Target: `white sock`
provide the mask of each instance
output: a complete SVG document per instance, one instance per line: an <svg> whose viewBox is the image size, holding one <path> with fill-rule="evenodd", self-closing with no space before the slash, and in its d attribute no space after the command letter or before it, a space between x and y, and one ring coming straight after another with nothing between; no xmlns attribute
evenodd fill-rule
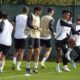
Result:
<svg viewBox="0 0 80 80"><path fill-rule="evenodd" d="M41 62L44 63L45 63L46 59L47 60L44 56Z"/></svg>
<svg viewBox="0 0 80 80"><path fill-rule="evenodd" d="M26 68L30 68L30 62L26 62Z"/></svg>
<svg viewBox="0 0 80 80"><path fill-rule="evenodd" d="M16 64L16 62L17 58L15 57L13 57L13 63Z"/></svg>
<svg viewBox="0 0 80 80"><path fill-rule="evenodd" d="M38 68L38 63L36 61L34 64L34 68Z"/></svg>
<svg viewBox="0 0 80 80"><path fill-rule="evenodd" d="M71 63L75 63L74 60L71 60Z"/></svg>
<svg viewBox="0 0 80 80"><path fill-rule="evenodd" d="M2 63L2 70L4 68L5 62L4 60Z"/></svg>
<svg viewBox="0 0 80 80"><path fill-rule="evenodd" d="M0 66L0 68L3 69L5 64L5 61L0 61L1 68Z"/></svg>
<svg viewBox="0 0 80 80"><path fill-rule="evenodd" d="M57 67L59 70L60 66L59 65L61 64L57 63L56 65L56 69Z"/></svg>
<svg viewBox="0 0 80 80"><path fill-rule="evenodd" d="M73 49L69 48L66 54L66 55L70 55L70 54L72 50Z"/></svg>
<svg viewBox="0 0 80 80"><path fill-rule="evenodd" d="M0 70L2 66L2 61L0 61Z"/></svg>
<svg viewBox="0 0 80 80"><path fill-rule="evenodd" d="M20 68L21 64L21 61L18 61L17 66L17 68Z"/></svg>

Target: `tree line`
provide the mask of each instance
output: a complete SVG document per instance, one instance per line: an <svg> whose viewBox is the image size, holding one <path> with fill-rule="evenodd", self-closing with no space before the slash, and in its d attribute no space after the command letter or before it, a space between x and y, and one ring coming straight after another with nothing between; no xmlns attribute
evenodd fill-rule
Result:
<svg viewBox="0 0 80 80"><path fill-rule="evenodd" d="M49 5L64 5L62 6L69 5L75 5L73 4L78 5L80 5L80 0L0 0L1 5L2 4L6 3L11 4L28 4L28 5L32 4L32 5L36 4Z"/></svg>

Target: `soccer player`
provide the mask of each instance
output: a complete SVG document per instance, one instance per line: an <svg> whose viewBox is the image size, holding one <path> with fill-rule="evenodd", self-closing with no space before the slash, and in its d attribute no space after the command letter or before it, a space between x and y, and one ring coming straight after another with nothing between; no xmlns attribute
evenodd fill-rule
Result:
<svg viewBox="0 0 80 80"><path fill-rule="evenodd" d="M28 46L29 44L29 53L27 57L27 61L26 70L29 74L30 73L32 72L30 69L30 63L33 52L34 54L34 68L33 72L35 73L38 73L38 64L39 58L40 48L39 50L40 46L40 34L41 30L40 25L40 17L39 17L42 12L42 10L41 6L36 6L34 9L34 13L32 13L28 16L27 25L30 29L30 38L28 44L29 42Z"/></svg>
<svg viewBox="0 0 80 80"><path fill-rule="evenodd" d="M67 42L69 38L68 36L68 32L67 31L68 27L71 27L71 29L74 33L78 34L80 33L76 32L72 24L70 24L67 22L70 17L70 14L71 12L67 10L63 10L62 12L63 18L60 18L57 23L56 32L56 37L55 35L56 41L56 45L57 53L56 64L57 62L56 67L56 71L58 72L62 72L60 69L59 64L60 66L60 62L62 55L62 53L64 53L63 56L63 65L65 65L68 61L66 57L64 57L65 55L66 50L67 51L66 45L69 43ZM70 71L68 67L66 65L65 68L62 68L66 71Z"/></svg>
<svg viewBox="0 0 80 80"><path fill-rule="evenodd" d="M66 58L70 61L71 60L70 55L71 51L72 53L72 48L68 47L68 46L67 44L68 50L65 55ZM72 24L72 12L68 21L68 23ZM70 27L68 30L68 33L69 31L68 35L72 36L71 29Z"/></svg>
<svg viewBox="0 0 80 80"><path fill-rule="evenodd" d="M2 25L3 29L1 33L0 31L0 72L3 72L4 67L5 63L6 55L8 52L11 46L12 42L12 34L13 28L12 24L8 21L8 15L6 13L2 13L2 19L0 21L1 22L2 21L3 22ZM0 19L1 17L1 15L0 13Z"/></svg>
<svg viewBox="0 0 80 80"><path fill-rule="evenodd" d="M46 51L43 58L42 57L41 65L44 69L45 67L45 62L48 58L51 52L51 48L52 50L51 45L51 36L54 36L53 25L54 27L54 21L53 17L54 13L54 9L52 8L48 8L48 11L47 9L48 14L43 16L42 15L41 22L41 26L42 30L41 35L41 39L40 37L41 41L40 39L41 49L43 48L41 47L45 47L46 49Z"/></svg>
<svg viewBox="0 0 80 80"><path fill-rule="evenodd" d="M76 46L73 48L75 52L76 52L78 56L73 60L70 60L72 63L73 68L76 69L76 62L80 60L80 35L74 34L73 33L73 37L74 37L76 42ZM75 27L76 31L80 32L80 18L79 16L76 20L76 29ZM69 48L66 54L70 57L70 52L71 54L72 49ZM67 64L68 63L64 64L67 65ZM68 57L68 59L69 59L69 58Z"/></svg>
<svg viewBox="0 0 80 80"><path fill-rule="evenodd" d="M26 40L28 36L24 33L25 29L25 28L27 24L26 24L29 10L30 9L26 6L24 6L22 10L22 13L16 16L15 21L14 19L15 25L15 30L14 37L15 51L13 58L13 62L12 69L14 69L16 67L17 70L21 70L20 65L21 67L21 62L23 58L24 53L26 45Z"/></svg>
<svg viewBox="0 0 80 80"><path fill-rule="evenodd" d="M74 49L78 56L76 57L72 63L74 69L76 69L76 64L75 63L79 61L80 61L80 35L75 34L74 37L75 37L76 45L73 49ZM78 16L78 18L76 20L76 32L77 30L80 34L80 16Z"/></svg>

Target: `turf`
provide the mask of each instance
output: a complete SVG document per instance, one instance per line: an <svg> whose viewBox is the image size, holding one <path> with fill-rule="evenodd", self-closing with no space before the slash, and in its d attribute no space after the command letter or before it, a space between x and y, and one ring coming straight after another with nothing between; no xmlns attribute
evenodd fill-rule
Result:
<svg viewBox="0 0 80 80"><path fill-rule="evenodd" d="M70 72L64 72L64 71L61 73L57 73L55 70L55 63L53 62L46 62L46 69L42 69L39 63L39 73L37 74L33 74L30 76L25 76L26 70L25 72L25 68L24 70L26 62L24 60L22 63L22 67L21 65L22 71L11 70L11 68L12 62L10 61L6 61L6 63L4 71L1 75L0 73L0 80L80 80L80 63L77 64L77 69L74 70L72 67L72 66L69 62L69 65L68 65L71 70ZM31 64L31 69L33 69L33 62L31 62L32 66ZM61 66L62 68L62 63Z"/></svg>

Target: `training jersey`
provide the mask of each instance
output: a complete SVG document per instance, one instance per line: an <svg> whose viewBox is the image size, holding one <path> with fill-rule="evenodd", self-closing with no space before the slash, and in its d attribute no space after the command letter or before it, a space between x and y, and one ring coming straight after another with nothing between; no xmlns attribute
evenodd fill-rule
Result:
<svg viewBox="0 0 80 80"><path fill-rule="evenodd" d="M27 25L30 29L29 33L31 38L36 38L40 39L40 32L37 28L41 27L40 26L40 17L35 15L32 13L31 14L29 17L32 17L31 23L29 20L28 22L32 24L31 26L35 27L33 26L37 27L35 28L37 29L31 28L29 25L31 24Z"/></svg>
<svg viewBox="0 0 80 80"><path fill-rule="evenodd" d="M80 46L80 35L75 34L74 37L76 42L76 46ZM76 31L80 31L80 25L76 25Z"/></svg>
<svg viewBox="0 0 80 80"><path fill-rule="evenodd" d="M3 30L0 34L0 44L6 45L7 46L11 46L12 42L12 35L13 27L11 23L6 19L4 21L4 26Z"/></svg>
<svg viewBox="0 0 80 80"><path fill-rule="evenodd" d="M60 20L62 19L59 19L57 23L56 30L56 35L55 36L56 40L62 40L66 38L67 38L67 34L71 34L70 33L71 28L69 27L63 26L60 24ZM65 20L64 21L66 22L70 24L70 23Z"/></svg>
<svg viewBox="0 0 80 80"><path fill-rule="evenodd" d="M20 14L16 16L15 23L15 29L14 38L18 39L27 38L28 37L24 32L25 28L27 24L27 15L25 14Z"/></svg>
<svg viewBox="0 0 80 80"><path fill-rule="evenodd" d="M43 39L51 39L51 36L50 29L48 28L53 27L54 20L52 16L48 15L46 15L42 17L41 20L41 25L40 25L42 29L41 36L40 38ZM52 20L52 25L50 27L51 22Z"/></svg>

